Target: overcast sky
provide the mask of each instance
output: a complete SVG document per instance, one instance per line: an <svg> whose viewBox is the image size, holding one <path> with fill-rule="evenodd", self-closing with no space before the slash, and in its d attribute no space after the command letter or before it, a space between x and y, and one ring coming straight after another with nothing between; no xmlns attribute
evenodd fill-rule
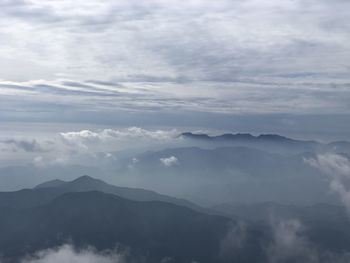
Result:
<svg viewBox="0 0 350 263"><path fill-rule="evenodd" d="M350 0L215 0L104 0L0 0L0 124L9 133L16 127L13 122L34 125L45 123L77 124L76 130L86 129L87 125L122 126L142 126L193 127L231 130L235 132L273 132L304 137L310 137L350 139L350 37Z"/></svg>

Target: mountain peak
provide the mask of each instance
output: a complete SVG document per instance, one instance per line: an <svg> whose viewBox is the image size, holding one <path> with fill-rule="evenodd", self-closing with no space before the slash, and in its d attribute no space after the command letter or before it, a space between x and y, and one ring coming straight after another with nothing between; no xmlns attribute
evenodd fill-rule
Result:
<svg viewBox="0 0 350 263"><path fill-rule="evenodd" d="M61 190L65 192L80 192L97 191L105 193L111 194L122 197L128 199L138 201L159 201L176 204L177 205L189 207L193 209L198 209L200 208L196 205L183 199L180 199L165 195L160 194L154 191L137 188L132 188L115 186L107 183L102 180L98 179L92 177L87 175L84 175L79 177L72 181L66 182L59 180L53 180L62 183L55 185L51 186L51 188L56 188ZM52 181L41 184L34 188L45 188L41 186L51 184Z"/></svg>
<svg viewBox="0 0 350 263"><path fill-rule="evenodd" d="M290 138L276 134L261 134L257 136L255 136L249 133L240 133L232 134L234 133L229 133L213 136L203 133L198 133L186 132L181 134L184 137L190 139L200 139L204 140L221 141L229 140L230 141L236 140L237 141L260 141L279 142L284 141L284 142L288 141L289 142L295 142L297 141Z"/></svg>
<svg viewBox="0 0 350 263"><path fill-rule="evenodd" d="M189 132L185 132L180 135L186 138L202 139L212 139L212 137L207 134L203 133L195 133Z"/></svg>
<svg viewBox="0 0 350 263"><path fill-rule="evenodd" d="M65 181L57 179L49 181L48 181L40 184L34 187L36 189L49 188L53 188L58 187L66 183Z"/></svg>
<svg viewBox="0 0 350 263"><path fill-rule="evenodd" d="M293 139L287 138L287 137L276 134L261 134L255 138L261 139L272 140L287 140L289 141Z"/></svg>
<svg viewBox="0 0 350 263"><path fill-rule="evenodd" d="M68 186L79 185L77 186L84 187L93 187L98 186L107 185L107 183L99 179L97 179L87 175L82 175L84 176L81 176L72 181L68 182L67 183Z"/></svg>
<svg viewBox="0 0 350 263"><path fill-rule="evenodd" d="M255 137L249 133L238 133L234 134L230 133L225 133L227 134L223 134L218 136L214 136L213 138L222 139L224 140L229 139L241 139L245 140L250 139L255 139Z"/></svg>
<svg viewBox="0 0 350 263"><path fill-rule="evenodd" d="M88 175L84 175L82 176L81 176L77 178L74 180L72 181L101 181Z"/></svg>

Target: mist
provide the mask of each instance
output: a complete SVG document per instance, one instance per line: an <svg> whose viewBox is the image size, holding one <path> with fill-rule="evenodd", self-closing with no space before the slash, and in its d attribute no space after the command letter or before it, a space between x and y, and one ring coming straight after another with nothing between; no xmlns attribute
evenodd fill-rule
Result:
<svg viewBox="0 0 350 263"><path fill-rule="evenodd" d="M0 263L54 263L58 262L119 263L349 263L350 256L350 0L244 0L187 0L0 0Z"/></svg>

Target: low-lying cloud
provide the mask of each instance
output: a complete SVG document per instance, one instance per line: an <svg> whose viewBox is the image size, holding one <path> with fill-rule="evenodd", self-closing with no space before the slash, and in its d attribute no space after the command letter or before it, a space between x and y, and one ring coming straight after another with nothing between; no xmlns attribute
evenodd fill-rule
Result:
<svg viewBox="0 0 350 263"><path fill-rule="evenodd" d="M180 134L175 130L166 131L164 130L157 130L153 131L144 129L137 127L131 127L124 129L104 129L99 131L83 130L75 132L69 132L59 133L64 142L71 144L76 144L85 146L90 143L102 143L114 141L133 140L145 140L149 139L154 140L167 140L175 138Z"/></svg>
<svg viewBox="0 0 350 263"><path fill-rule="evenodd" d="M272 223L273 240L271 244L267 247L267 257L269 263L278 263L291 262L308 263L319 262L318 254L317 250L313 247L306 237L302 235L302 231L303 227L300 221L295 219L291 219Z"/></svg>
<svg viewBox="0 0 350 263"><path fill-rule="evenodd" d="M330 187L331 191L337 194L345 206L350 216L350 160L343 156L338 154L320 154L316 158L304 160L309 164L314 167L318 169L330 179Z"/></svg>
<svg viewBox="0 0 350 263"><path fill-rule="evenodd" d="M43 143L39 143L37 140L33 139L28 139L30 140L24 139L17 139L11 138L13 139L8 139L0 141L0 150L3 151L11 151L16 152L20 151L29 152L45 152L50 151L49 143L47 142Z"/></svg>
<svg viewBox="0 0 350 263"><path fill-rule="evenodd" d="M89 246L84 248L76 249L73 245L69 244L65 244L55 248L51 248L39 251L32 255L29 255L21 260L20 263L141 263L145 262L145 257L138 258L131 255L129 251L120 252L118 249L113 250L109 250L99 251L93 247ZM174 263L173 258L169 257L165 257L158 261L154 263ZM191 263L199 263L195 261L190 262Z"/></svg>
<svg viewBox="0 0 350 263"><path fill-rule="evenodd" d="M160 158L160 161L164 166L169 167L174 166L179 164L179 163L178 159L174 156L169 156L171 157Z"/></svg>
<svg viewBox="0 0 350 263"><path fill-rule="evenodd" d="M37 252L37 253L22 260L21 263L75 263L126 263L125 259L123 255L113 251L97 252L93 247L89 247L82 249L76 249L71 245L64 245L57 248L53 248Z"/></svg>
<svg viewBox="0 0 350 263"><path fill-rule="evenodd" d="M146 129L138 127L129 127L127 128L86 129L52 133L41 135L18 135L13 136L9 135L3 139L0 138L0 150L1 154L0 159L4 161L11 160L20 160L34 165L40 167L53 164L56 165L72 163L86 165L100 165L115 161L119 158L129 157L133 154L147 151L151 149L156 151L157 148L170 148L175 145L180 146L186 143L180 135L181 133L175 129ZM166 166L171 166L177 164L178 160L171 156L166 157L160 161Z"/></svg>
<svg viewBox="0 0 350 263"><path fill-rule="evenodd" d="M247 245L247 226L245 222L241 221L236 224L235 224L230 227L228 232L224 238L221 242L220 247L220 257L223 259L230 259L235 258L238 253Z"/></svg>

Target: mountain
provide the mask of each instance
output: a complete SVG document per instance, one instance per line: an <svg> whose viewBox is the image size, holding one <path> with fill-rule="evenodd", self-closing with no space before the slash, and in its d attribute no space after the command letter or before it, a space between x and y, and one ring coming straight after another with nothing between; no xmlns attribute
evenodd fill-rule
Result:
<svg viewBox="0 0 350 263"><path fill-rule="evenodd" d="M253 262L259 258L262 252L259 246L260 237L256 231L249 232L251 243L247 248L240 251L238 257L239 261L227 261L221 257L222 250L221 245L230 228L237 223L224 217L208 215L183 207L163 202L155 201L144 202L128 200L117 196L100 192L93 191L91 192L73 192L63 194L43 205L25 209L3 208L0 217L0 252L5 263L15 262L26 254L30 254L43 249L55 247L64 244L68 241L77 247L92 246L100 251L114 248L118 246L129 250L135 258L143 259L137 262L161 262L167 258L174 260L168 262L206 262L210 263L219 262Z"/></svg>
<svg viewBox="0 0 350 263"><path fill-rule="evenodd" d="M235 134L229 133L216 136L211 136L207 134L199 133L184 132L181 135L183 138L215 141L235 141L258 142L269 142L282 143L290 145L295 144L295 145L300 144L304 144L315 145L319 144L315 141L309 141L297 140L275 134L262 134L257 136L247 133L239 133Z"/></svg>
<svg viewBox="0 0 350 263"><path fill-rule="evenodd" d="M40 184L34 187L36 189L50 188L59 187L66 183L65 181L57 179L53 179L55 180L48 181Z"/></svg>
<svg viewBox="0 0 350 263"><path fill-rule="evenodd" d="M72 180L79 175L88 174L94 176L102 176L103 172L99 169L95 167L91 166L77 165L72 164L58 165L51 164L49 165L38 166L31 164L25 164L27 165L10 166L0 167L0 191L12 191L19 190L25 188L31 188L45 181L53 180L59 178L62 180Z"/></svg>
<svg viewBox="0 0 350 263"><path fill-rule="evenodd" d="M197 147L171 148L159 151L145 153L123 160L123 167L118 173L139 177L146 178L145 183L149 182L148 188L159 189L177 196L182 196L187 199L203 205L209 205L226 202L249 202L278 201L283 203L302 204L311 204L317 202L334 202L333 196L328 194L328 183L318 170L306 163L304 159L315 158L315 153L291 154L282 154L265 151L256 148L237 146L230 147L219 147L212 149L205 149ZM164 164L164 160L172 158L173 162ZM132 164L134 157L138 160Z"/></svg>
<svg viewBox="0 0 350 263"><path fill-rule="evenodd" d="M153 191L142 189L122 187L115 186L108 184L103 181L84 175L72 181L53 180L38 185L32 189L26 189L10 192L0 192L0 207L5 207L26 208L46 204L62 194L70 192L77 192L98 191L111 194L135 201L161 201L191 208L200 211L204 211L201 207L184 199L180 199L165 195L160 194Z"/></svg>
<svg viewBox="0 0 350 263"><path fill-rule="evenodd" d="M211 136L204 133L196 133L186 132L181 134L181 137L190 142L197 142L201 144L221 146L246 146L279 153L291 153L314 152L326 151L350 153L350 143L346 141L341 141L326 143L321 143L316 141L304 140L297 140L275 134L263 134L256 136L246 133L231 134L231 133L215 136Z"/></svg>
<svg viewBox="0 0 350 263"><path fill-rule="evenodd" d="M195 209L201 209L200 207L186 200L160 194L156 192L148 190L136 188L120 187L108 184L101 180L93 178L89 176L85 175L78 178L72 181L67 182L58 180L51 181L37 185L34 189L39 189L52 188L66 192L74 192L97 191L112 194L128 199L138 201L161 201L188 207Z"/></svg>

